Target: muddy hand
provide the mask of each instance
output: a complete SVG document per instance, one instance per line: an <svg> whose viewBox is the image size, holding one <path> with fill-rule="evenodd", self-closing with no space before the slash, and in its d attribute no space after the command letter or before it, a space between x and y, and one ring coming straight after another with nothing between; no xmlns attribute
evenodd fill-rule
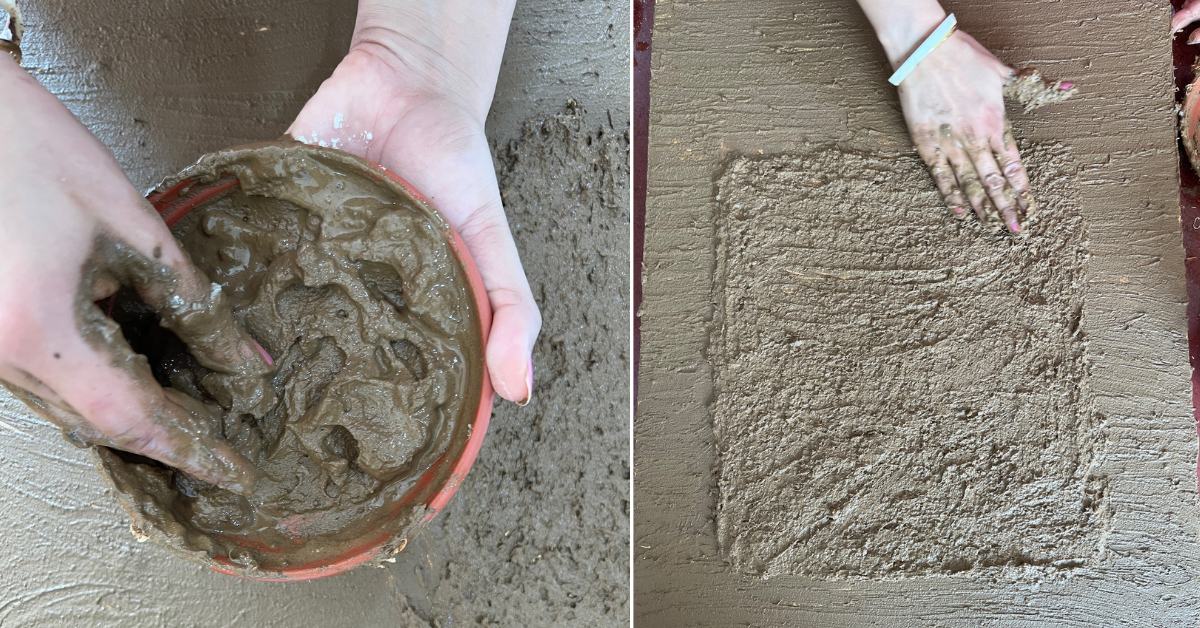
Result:
<svg viewBox="0 0 1200 628"><path fill-rule="evenodd" d="M512 2L484 3L460 0L421 4L391 0L364 0L359 3L359 15L351 50L294 121L288 132L299 141L346 150L387 167L413 183L461 234L478 266L494 311L486 358L491 381L500 396L524 406L533 395L532 349L542 322L522 266L503 207L483 122L491 103L512 10Z"/></svg>
<svg viewBox="0 0 1200 628"><path fill-rule="evenodd" d="M251 465L220 438L220 423L201 404L156 384L145 358L133 352L113 322L94 303L123 285L131 287L193 351L199 361L218 372L246 378L262 377L269 369L252 340L238 329L220 292L189 261L155 213L125 179L111 154L55 99L5 55L0 55L0 110L0 136L7 140L0 156L0 250L0 379L43 416L61 426L73 440L109 446L151 457L211 483L244 493L252 487L255 473Z"/></svg>
<svg viewBox="0 0 1200 628"><path fill-rule="evenodd" d="M1075 86L1066 82L1046 82L1033 70L1016 73L1000 61L968 35L960 30L924 60L899 89L904 113L919 154L928 166L936 185L948 206L957 217L964 217L969 208L980 221L1001 221L1013 234L1021 232L1023 221L1037 209L1028 177L1007 119L1005 97L1017 101L1028 110L1065 99L1073 93Z"/></svg>

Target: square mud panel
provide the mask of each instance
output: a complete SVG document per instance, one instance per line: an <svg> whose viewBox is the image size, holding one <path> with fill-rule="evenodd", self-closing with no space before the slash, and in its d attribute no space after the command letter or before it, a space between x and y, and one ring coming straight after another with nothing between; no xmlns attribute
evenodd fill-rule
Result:
<svg viewBox="0 0 1200 628"><path fill-rule="evenodd" d="M1024 152L1042 206L1024 234L1016 238L980 226L974 219L956 221L942 205L921 163L914 158L823 149L794 155L738 158L719 179L717 311L710 357L715 368L714 426L719 460L718 538L734 568L750 573L882 578L984 571L1003 578L1043 577L1093 562L1109 525L1104 479L1092 473L1101 440L1090 391L1086 340L1080 330L1085 294L1086 237L1071 182L1074 162L1061 146L1033 146Z"/></svg>

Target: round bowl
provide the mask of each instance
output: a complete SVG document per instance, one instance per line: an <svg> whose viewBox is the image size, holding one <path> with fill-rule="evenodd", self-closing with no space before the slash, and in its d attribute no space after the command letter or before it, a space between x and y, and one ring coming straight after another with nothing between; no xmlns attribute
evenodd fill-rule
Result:
<svg viewBox="0 0 1200 628"><path fill-rule="evenodd" d="M213 556L204 561L213 571L255 580L278 582L307 580L337 575L362 565L387 559L403 550L411 533L418 531L444 509L471 469L484 440L493 404L493 391L485 364L481 366L482 379L478 404L465 439L454 443L416 480L402 498L392 504L392 511L384 515L393 519L412 508L422 508L423 512L415 525L406 529L401 537L388 531L365 535L344 551L313 561L265 571L243 569L227 556ZM238 188L241 182L234 176L229 175L202 182L192 178L181 178L151 191L146 197L168 226L172 227L195 209L221 198ZM480 322L481 356L486 355L486 346L491 320L491 308L483 282L473 258L461 237L453 228L447 228L446 238L468 281ZM341 158L349 158L362 164L379 179L389 181L414 200L437 212L432 203L406 180L380 166L332 149L310 147L312 151L337 152ZM123 499L121 491L117 491L118 499L136 524L139 519L136 506ZM299 145L294 142L282 141L238 147L232 150ZM253 544L246 538L243 546L263 554L271 554L272 548Z"/></svg>

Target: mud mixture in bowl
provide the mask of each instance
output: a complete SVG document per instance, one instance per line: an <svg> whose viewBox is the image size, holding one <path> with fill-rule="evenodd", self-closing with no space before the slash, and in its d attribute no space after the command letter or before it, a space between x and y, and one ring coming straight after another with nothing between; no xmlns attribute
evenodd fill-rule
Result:
<svg viewBox="0 0 1200 628"><path fill-rule="evenodd" d="M376 541L402 546L405 531L420 519L424 504L445 481L469 434L481 397L483 348L479 317L467 277L451 246L448 227L436 213L404 192L399 185L355 158L334 151L294 144L241 148L208 155L173 180L196 177L208 182L233 174L241 184L229 195L192 211L172 229L185 250L229 300L236 318L273 358L276 367L268 382L239 382L205 370L157 319L134 299L122 299L114 314L134 349L147 356L158 381L201 402L219 425L219 432L262 472L250 496L242 496L201 482L145 458L100 448L101 461L134 519L134 529L201 558L260 573L328 561Z"/></svg>

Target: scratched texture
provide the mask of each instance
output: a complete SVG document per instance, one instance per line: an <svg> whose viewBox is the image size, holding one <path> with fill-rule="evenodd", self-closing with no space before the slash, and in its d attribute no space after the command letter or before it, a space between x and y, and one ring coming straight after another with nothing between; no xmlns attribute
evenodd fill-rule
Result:
<svg viewBox="0 0 1200 628"><path fill-rule="evenodd" d="M0 626L230 626L623 625L628 615L628 432L627 277L628 7L621 2L522 0L518 5L489 127L511 222L545 318L538 349L537 398L523 410L499 403L477 465L443 516L384 569L364 569L330 580L288 585L248 583L204 571L150 544L135 543L128 522L94 470L87 452L76 448L6 395L0 397L0 531ZM207 151L243 142L277 137L343 54L354 22L354 0L228 0L124 2L25 0L25 66L114 151L133 184L143 190Z"/></svg>
<svg viewBox="0 0 1200 628"><path fill-rule="evenodd" d="M710 355L717 384L712 409L719 462L718 541L732 564L749 573L878 578L948 574L1028 580L1068 576L1071 569L1104 559L1102 538L1109 532L1108 479L1102 460L1103 420L1092 402L1086 335L1080 323L1085 301L1087 247L1070 158L1061 147L1035 146L1023 152L1042 206L1019 239L971 221L948 221L922 163L913 156L815 149L801 154L737 158L719 180L717 309Z"/></svg>
<svg viewBox="0 0 1200 628"><path fill-rule="evenodd" d="M1185 296L1179 228L1167 2L1136 1L1102 5L1082 0L1007 0L989 3L947 2L966 30L1011 63L1034 63L1049 75L1076 79L1082 93L1066 104L1015 120L1017 134L1028 141L1064 143L1076 161L1080 214L1089 238L1081 329L1088 339L1089 383L1099 428L1096 472L1106 484L1107 531L1096 538L1096 561L1072 569L1069 577L1017 579L977 574L845 579L784 574L765 580L731 565L718 540L717 508L720 492L713 410L718 407L710 340L723 329L718 263L719 177L742 156L765 160L804 153L810 145L835 146L877 155L911 151L896 98L887 87L884 58L858 9L840 0L751 0L739 3L681 0L658 2L655 19L641 367L635 427L635 619L651 626L1191 626L1200 621L1200 551L1195 510L1196 431L1191 415L1184 320ZM896 238L896 256L905 254L905 240Z"/></svg>

